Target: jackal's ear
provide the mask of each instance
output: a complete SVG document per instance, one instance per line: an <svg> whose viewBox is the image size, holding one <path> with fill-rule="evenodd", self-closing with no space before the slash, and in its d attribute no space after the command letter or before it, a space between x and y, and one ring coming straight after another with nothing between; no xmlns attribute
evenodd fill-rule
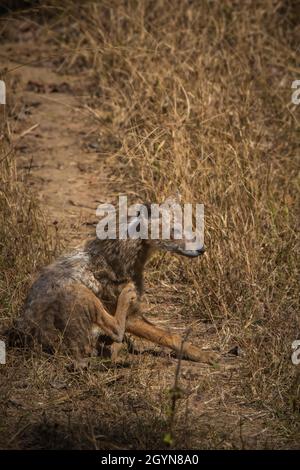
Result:
<svg viewBox="0 0 300 470"><path fill-rule="evenodd" d="M147 209L148 213L148 217L151 217L151 203L149 202L145 203L144 205Z"/></svg>
<svg viewBox="0 0 300 470"><path fill-rule="evenodd" d="M174 194L170 195L164 202L164 204L169 204L171 207L175 204L180 204L181 200L181 195L179 191L177 190Z"/></svg>

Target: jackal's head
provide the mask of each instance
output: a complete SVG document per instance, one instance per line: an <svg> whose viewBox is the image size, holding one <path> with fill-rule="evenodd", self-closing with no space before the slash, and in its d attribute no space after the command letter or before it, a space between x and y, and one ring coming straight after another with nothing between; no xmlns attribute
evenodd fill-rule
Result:
<svg viewBox="0 0 300 470"><path fill-rule="evenodd" d="M130 238L142 238L147 246L152 250L167 251L188 257L196 257L204 253L205 249L203 243L203 219L204 215L203 210L203 205L196 205L196 214L193 214L193 208L191 204L181 204L179 194L175 196L167 198L163 204L138 204L134 206L138 215L133 215L128 226L128 233ZM193 217L197 223L193 225Z"/></svg>

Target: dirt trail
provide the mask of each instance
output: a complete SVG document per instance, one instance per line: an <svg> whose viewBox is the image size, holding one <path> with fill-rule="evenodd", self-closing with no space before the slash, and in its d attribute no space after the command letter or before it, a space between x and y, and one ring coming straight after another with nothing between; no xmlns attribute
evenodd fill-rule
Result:
<svg viewBox="0 0 300 470"><path fill-rule="evenodd" d="M68 229L67 244L81 240L87 232L92 232L91 225L96 221L95 211L100 202L105 201L108 193L108 177L104 163L93 148L98 144L89 142L89 136L96 125L84 103L84 98L80 93L80 86L76 77L63 76L45 67L28 65L19 68L17 62L6 62L5 66L11 71L16 107L16 118L11 128L11 136L17 152L18 165L23 171L24 176L37 194L45 211L48 212L51 222Z"/></svg>

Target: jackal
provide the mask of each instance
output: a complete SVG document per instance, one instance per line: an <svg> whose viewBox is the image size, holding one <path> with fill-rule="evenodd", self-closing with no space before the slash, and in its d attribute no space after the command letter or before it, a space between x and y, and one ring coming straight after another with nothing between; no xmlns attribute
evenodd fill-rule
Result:
<svg viewBox="0 0 300 470"><path fill-rule="evenodd" d="M104 336L111 342L122 343L126 332L138 336L182 354L184 358L195 361L212 363L216 361L216 353L201 350L187 342L182 343L181 336L169 332L151 323L143 317L140 302L143 291L143 274L146 263L156 250L167 251L184 256L193 257L201 255L205 249L187 250L185 238L175 239L173 227L168 240L154 239L109 239L103 240L96 238L90 239L68 255L61 257L43 270L31 287L20 316L15 325L18 331L37 342L46 350L50 352L58 351L67 352L78 361L90 356L97 355L99 351L99 338Z"/></svg>

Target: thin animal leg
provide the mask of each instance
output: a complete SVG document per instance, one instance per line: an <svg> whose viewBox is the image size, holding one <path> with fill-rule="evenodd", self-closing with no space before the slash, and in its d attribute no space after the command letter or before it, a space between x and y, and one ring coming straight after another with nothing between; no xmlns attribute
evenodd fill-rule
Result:
<svg viewBox="0 0 300 470"><path fill-rule="evenodd" d="M141 317L128 317L126 324L126 331L139 337L144 338L156 344L170 348L178 354L180 353L182 345L182 338L178 335L169 333L163 329L156 326ZM217 356L215 353L208 351L203 351L187 342L183 344L182 354L184 358L197 362L214 363L217 361Z"/></svg>

